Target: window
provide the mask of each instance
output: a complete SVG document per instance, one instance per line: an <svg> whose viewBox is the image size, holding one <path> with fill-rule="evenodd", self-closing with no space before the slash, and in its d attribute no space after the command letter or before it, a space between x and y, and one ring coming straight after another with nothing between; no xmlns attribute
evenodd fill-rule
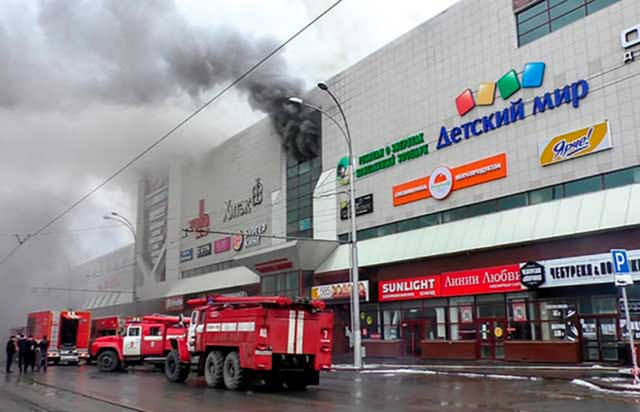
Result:
<svg viewBox="0 0 640 412"><path fill-rule="evenodd" d="M379 237L388 235L396 233L396 225L397 224L393 223L392 224L388 224L377 228L377 236Z"/></svg>
<svg viewBox="0 0 640 412"><path fill-rule="evenodd" d="M454 221L463 219L467 217L467 207L458 207L460 208L453 209L443 212L442 213L442 219L443 223L446 223Z"/></svg>
<svg viewBox="0 0 640 412"><path fill-rule="evenodd" d="M159 327L151 327L149 331L149 336L161 336L161 328Z"/></svg>
<svg viewBox="0 0 640 412"><path fill-rule="evenodd" d="M309 238L313 237L313 208L312 204L314 190L322 170L322 164L321 157L317 156L312 159L301 161L288 154L287 159L287 199L286 203L287 211L287 236L298 237L305 237ZM320 124L319 118L317 124Z"/></svg>
<svg viewBox="0 0 640 412"><path fill-rule="evenodd" d="M491 200L468 206L468 217L478 216L495 212L497 206L495 200Z"/></svg>
<svg viewBox="0 0 640 412"><path fill-rule="evenodd" d="M570 24L575 21L615 3L620 0L543 0L543 1L517 14L516 19L519 46L522 46L535 40L551 32L559 29Z"/></svg>
<svg viewBox="0 0 640 412"><path fill-rule="evenodd" d="M402 221L397 223L397 233L403 232L416 229L418 228L418 218L412 218L414 219L410 219Z"/></svg>
<svg viewBox="0 0 640 412"><path fill-rule="evenodd" d="M553 188L551 187L540 189L529 192L529 205L533 205L553 200Z"/></svg>
<svg viewBox="0 0 640 412"><path fill-rule="evenodd" d="M564 192L566 197L592 192L596 191L601 190L602 184L601 186L602 180L601 176L594 176L592 177L575 181L564 184Z"/></svg>
<svg viewBox="0 0 640 412"><path fill-rule="evenodd" d="M373 238L435 225L509 209L532 205L590 192L637 183L640 183L640 167L634 167L565 183L520 193L495 200L491 200L427 215L400 221L385 225L364 229L358 231L358 240L365 240ZM349 240L349 233L344 233L338 236L339 240L345 241ZM297 228L295 220L293 226L288 225L289 231L295 231ZM302 208L299 213L306 213L309 209ZM293 219L294 213L288 215L288 221ZM298 216L297 220L305 217ZM311 236L312 232L306 235Z"/></svg>
<svg viewBox="0 0 640 412"><path fill-rule="evenodd" d="M627 169L609 173L604 175L604 188L606 189L618 187L640 182L640 168L636 167L635 168Z"/></svg>
<svg viewBox="0 0 640 412"><path fill-rule="evenodd" d="M135 337L140 336L140 327L129 327L127 336L131 337Z"/></svg>
<svg viewBox="0 0 640 412"><path fill-rule="evenodd" d="M357 232L357 240L364 240L376 237L377 232L375 228L371 228L369 229L361 230Z"/></svg>
<svg viewBox="0 0 640 412"><path fill-rule="evenodd" d="M300 277L297 271L291 272L268 276L263 276L261 279L261 293L264 295L289 296L300 296Z"/></svg>
<svg viewBox="0 0 640 412"><path fill-rule="evenodd" d="M499 199L498 198L497 205L497 210L500 211L507 210L519 207L526 206L527 204L527 194L525 193L518 194Z"/></svg>
<svg viewBox="0 0 640 412"><path fill-rule="evenodd" d="M439 213L434 213L429 215L423 216L418 219L418 226L421 227L427 227L439 224L441 223L441 214Z"/></svg>

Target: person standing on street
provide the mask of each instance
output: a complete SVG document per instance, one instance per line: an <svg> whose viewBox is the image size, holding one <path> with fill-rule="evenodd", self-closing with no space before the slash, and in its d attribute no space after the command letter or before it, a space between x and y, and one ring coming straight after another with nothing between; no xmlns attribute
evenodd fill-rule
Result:
<svg viewBox="0 0 640 412"><path fill-rule="evenodd" d="M18 350L19 369L20 373L26 372L27 362L28 343L27 340L23 334L21 334L17 342Z"/></svg>
<svg viewBox="0 0 640 412"><path fill-rule="evenodd" d="M49 343L47 339L47 336L43 336L43 337L39 344L39 348L38 349L41 355L40 363L38 366L39 370L43 370L45 373L47 370L47 366L48 362L47 357L48 353Z"/></svg>
<svg viewBox="0 0 640 412"><path fill-rule="evenodd" d="M33 357L34 359L35 371L39 371L40 370L41 360L41 352L39 348L40 344L40 340L36 339L34 339L34 344L35 342L34 349Z"/></svg>
<svg viewBox="0 0 640 412"><path fill-rule="evenodd" d="M16 345L15 336L11 336L6 346L6 354L7 358L6 365L6 372L7 374L12 373L11 368L11 367L16 350L17 346Z"/></svg>
<svg viewBox="0 0 640 412"><path fill-rule="evenodd" d="M35 362L35 358L36 342L33 337L33 335L29 335L27 347L27 365L25 368L25 372L28 366L32 367L31 368L31 372L35 371L34 370Z"/></svg>

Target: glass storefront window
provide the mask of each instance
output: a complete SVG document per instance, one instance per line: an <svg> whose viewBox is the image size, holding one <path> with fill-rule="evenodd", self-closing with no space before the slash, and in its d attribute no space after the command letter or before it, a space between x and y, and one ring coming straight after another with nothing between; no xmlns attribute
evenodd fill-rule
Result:
<svg viewBox="0 0 640 412"><path fill-rule="evenodd" d="M577 314L575 302L571 300L553 300L549 301L543 301L539 303L540 311L540 323L542 340L564 340L573 341L577 340L579 334L577 327Z"/></svg>
<svg viewBox="0 0 640 412"><path fill-rule="evenodd" d="M401 310L384 310L383 313L383 336L385 340L394 340L400 338L400 328Z"/></svg>
<svg viewBox="0 0 640 412"><path fill-rule="evenodd" d="M601 190L602 180L602 176L594 176L592 177L583 179L567 183L564 184L564 194L568 197Z"/></svg>
<svg viewBox="0 0 640 412"><path fill-rule="evenodd" d="M474 296L466 296L462 297L450 298L449 317L450 340L462 340L475 339L475 326L473 312Z"/></svg>

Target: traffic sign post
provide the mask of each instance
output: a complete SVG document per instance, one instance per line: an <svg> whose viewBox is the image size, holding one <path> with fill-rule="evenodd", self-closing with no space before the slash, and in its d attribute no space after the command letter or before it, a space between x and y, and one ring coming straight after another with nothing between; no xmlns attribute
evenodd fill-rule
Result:
<svg viewBox="0 0 640 412"><path fill-rule="evenodd" d="M626 250L620 249L612 249L611 252L613 262L615 281L615 285L621 287L624 305L626 323L631 351L633 369L632 373L634 378L633 382L636 386L640 382L638 376L639 368L638 370L637 360L632 327L626 290L626 286L633 284L632 276L630 272L628 259Z"/></svg>

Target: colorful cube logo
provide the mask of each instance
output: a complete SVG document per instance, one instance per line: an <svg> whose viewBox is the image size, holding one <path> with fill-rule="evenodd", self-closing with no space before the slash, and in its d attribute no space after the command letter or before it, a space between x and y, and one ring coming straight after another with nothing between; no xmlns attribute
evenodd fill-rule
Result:
<svg viewBox="0 0 640 412"><path fill-rule="evenodd" d="M478 91L476 104L480 106L492 105L494 103L495 95L496 84L493 82L489 83L484 83L480 84Z"/></svg>
<svg viewBox="0 0 640 412"><path fill-rule="evenodd" d="M512 69L500 78L497 83L498 88L502 99L507 99L511 96L521 88L517 73Z"/></svg>
<svg viewBox="0 0 640 412"><path fill-rule="evenodd" d="M480 83L475 99L472 90L468 89L464 91L456 97L455 102L459 115L463 116L470 111L476 106L489 106L493 104L495 100L496 87L504 100L509 98L521 88L533 88L542 86L546 64L542 62L528 62L524 67L522 74L522 84L516 71L512 69L505 74L496 82Z"/></svg>
<svg viewBox="0 0 640 412"><path fill-rule="evenodd" d="M475 107L475 103L471 89L467 89L458 96L455 100L458 112L460 116L463 116Z"/></svg>
<svg viewBox="0 0 640 412"><path fill-rule="evenodd" d="M541 87L543 80L545 67L545 63L541 62L530 62L532 63L527 63L524 67L522 78L522 88L530 88Z"/></svg>

